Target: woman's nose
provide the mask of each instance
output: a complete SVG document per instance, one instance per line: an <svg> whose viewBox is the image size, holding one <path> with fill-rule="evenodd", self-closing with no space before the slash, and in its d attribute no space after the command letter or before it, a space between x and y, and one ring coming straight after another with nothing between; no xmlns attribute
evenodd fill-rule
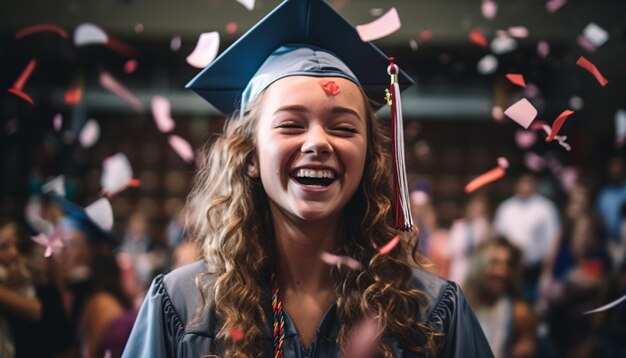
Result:
<svg viewBox="0 0 626 358"><path fill-rule="evenodd" d="M333 150L328 137L328 134L323 127L319 126L310 126L305 135L305 141L303 142L301 151L304 153L315 154L315 155L330 154Z"/></svg>

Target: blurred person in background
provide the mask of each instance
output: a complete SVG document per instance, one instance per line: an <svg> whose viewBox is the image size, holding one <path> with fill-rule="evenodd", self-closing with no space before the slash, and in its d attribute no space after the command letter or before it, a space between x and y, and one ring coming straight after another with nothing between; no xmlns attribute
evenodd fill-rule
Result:
<svg viewBox="0 0 626 358"><path fill-rule="evenodd" d="M519 287L520 283L521 251L507 240L500 237L482 244L470 255L469 268L465 281L464 290L475 312L490 345L495 357L533 357L536 353L536 320L530 305L521 297Z"/></svg>
<svg viewBox="0 0 626 358"><path fill-rule="evenodd" d="M469 262L469 258L475 249L482 243L493 237L493 231L489 216L489 205L487 199L484 195L476 195L471 197L466 206L464 218L455 221L451 227L449 234L450 238L450 243L448 247L450 260L450 273L449 278L462 286L468 269Z"/></svg>
<svg viewBox="0 0 626 358"><path fill-rule="evenodd" d="M608 183L599 191L596 202L596 207L602 219L603 228L605 237L610 241L614 241L619 238L620 224L620 209L626 202L626 174L624 158L620 157L612 157L607 164L606 172Z"/></svg>
<svg viewBox="0 0 626 358"><path fill-rule="evenodd" d="M531 172L521 174L516 183L514 195L500 204L496 211L494 222L495 231L500 235L507 238L522 251L523 263L523 279L522 294L529 303L534 304L537 297L538 285L544 263L557 241L560 234L561 226L558 211L554 203L536 192L537 185L535 177Z"/></svg>

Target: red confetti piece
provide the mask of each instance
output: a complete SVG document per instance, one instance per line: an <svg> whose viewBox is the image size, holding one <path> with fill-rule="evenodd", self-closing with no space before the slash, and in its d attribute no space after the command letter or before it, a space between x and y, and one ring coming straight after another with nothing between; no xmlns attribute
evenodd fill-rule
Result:
<svg viewBox="0 0 626 358"><path fill-rule="evenodd" d="M471 42L481 47L486 48L488 47L488 42L486 38L480 31L476 30L472 30L469 35L469 38Z"/></svg>
<svg viewBox="0 0 626 358"><path fill-rule="evenodd" d="M237 327L233 327L229 329L229 334L234 341L236 342L242 340L244 337L244 331Z"/></svg>
<svg viewBox="0 0 626 358"><path fill-rule="evenodd" d="M35 59L31 59L23 71L18 78L14 83L12 88L8 90L8 92L17 95L31 104L34 105L34 102L30 96L22 91L23 87L35 68L37 63Z"/></svg>
<svg viewBox="0 0 626 358"><path fill-rule="evenodd" d="M328 94L334 96L340 93L340 87L333 81L320 81L320 84L324 91Z"/></svg>
<svg viewBox="0 0 626 358"><path fill-rule="evenodd" d="M521 87L526 87L525 79L524 78L522 74L518 74L511 73L507 74L506 73L506 78L512 83Z"/></svg>
<svg viewBox="0 0 626 358"><path fill-rule="evenodd" d="M132 60L128 60L124 65L124 69L125 73L130 74L134 73L137 68L137 61L134 59L130 59Z"/></svg>
<svg viewBox="0 0 626 358"><path fill-rule="evenodd" d="M400 241L400 235L397 235L392 239L379 250L379 253L382 254L387 254L393 250L397 245Z"/></svg>
<svg viewBox="0 0 626 358"><path fill-rule="evenodd" d="M237 32L237 30L238 26L236 22L230 22L226 25L226 29L225 29L228 34L233 34Z"/></svg>
<svg viewBox="0 0 626 358"><path fill-rule="evenodd" d="M582 56L577 60L576 64L590 72L603 87L607 85L609 81L605 78L603 76L594 64L593 64L589 61L583 56Z"/></svg>
<svg viewBox="0 0 626 358"><path fill-rule="evenodd" d="M470 193L483 186L493 182L503 177L506 173L505 169L508 165L508 161L502 157L498 159L498 165L497 167L486 172L469 182L465 187L465 192Z"/></svg>
<svg viewBox="0 0 626 358"><path fill-rule="evenodd" d="M130 179L128 183L128 187L137 187L141 186L141 182L140 179L134 178L132 179Z"/></svg>
<svg viewBox="0 0 626 358"><path fill-rule="evenodd" d="M80 103L80 102L82 98L82 89L81 87L77 87L75 88L71 88L66 91L64 97L65 104L70 105L74 105Z"/></svg>
<svg viewBox="0 0 626 358"><path fill-rule="evenodd" d="M138 53L136 49L120 40L113 37L109 35L107 45L110 49L124 56L133 57L137 57Z"/></svg>
<svg viewBox="0 0 626 358"><path fill-rule="evenodd" d="M432 30L422 30L419 35L419 39L424 42L431 40L433 36L433 34Z"/></svg>
<svg viewBox="0 0 626 358"><path fill-rule="evenodd" d="M64 38L68 38L67 32L61 28L55 25L47 24L38 24L40 25L35 25L27 27L19 31L15 35L15 39L20 39L22 38L38 32L53 32L59 35Z"/></svg>
<svg viewBox="0 0 626 358"><path fill-rule="evenodd" d="M570 110L566 110L561 113L553 123L551 128L551 132L547 138L546 137L546 142L551 142L555 137L558 133L564 122L570 115L574 113L574 112Z"/></svg>

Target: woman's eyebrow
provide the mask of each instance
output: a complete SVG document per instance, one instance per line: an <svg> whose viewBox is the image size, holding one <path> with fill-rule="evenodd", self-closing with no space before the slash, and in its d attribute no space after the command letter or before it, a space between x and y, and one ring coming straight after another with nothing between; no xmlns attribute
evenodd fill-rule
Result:
<svg viewBox="0 0 626 358"><path fill-rule="evenodd" d="M274 113L274 115L283 112L289 112L308 113L309 109L305 106L301 105L286 105L278 108ZM357 111L353 109L346 107L337 106L331 108L330 111L331 114L347 114L352 115L361 120L361 117Z"/></svg>
<svg viewBox="0 0 626 358"><path fill-rule="evenodd" d="M336 114L349 114L357 117L360 121L361 117L358 113L358 112L350 108L344 107L334 107L331 109L331 113Z"/></svg>

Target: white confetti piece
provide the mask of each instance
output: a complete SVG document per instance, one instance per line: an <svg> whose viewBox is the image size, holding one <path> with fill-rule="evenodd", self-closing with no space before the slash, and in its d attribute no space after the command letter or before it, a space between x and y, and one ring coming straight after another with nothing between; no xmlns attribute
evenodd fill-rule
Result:
<svg viewBox="0 0 626 358"><path fill-rule="evenodd" d="M583 32L583 36L592 43L595 47L599 47L603 45L609 38L608 32L596 24L591 22L584 28Z"/></svg>
<svg viewBox="0 0 626 358"><path fill-rule="evenodd" d="M102 164L103 166L101 178L101 183L103 194L108 195L112 195L125 189L131 180L133 175L132 168L128 159L123 153L118 153L105 159Z"/></svg>
<svg viewBox="0 0 626 358"><path fill-rule="evenodd" d="M489 54L485 56L478 62L477 67L477 69L480 74L487 75L492 74L497 70L498 66L498 62L497 58L493 55Z"/></svg>
<svg viewBox="0 0 626 358"><path fill-rule="evenodd" d="M490 47L493 53L498 55L513 51L517 48L517 41L513 38L509 36L505 35L497 36L491 41Z"/></svg>
<svg viewBox="0 0 626 358"><path fill-rule="evenodd" d="M189 65L198 68L203 68L209 65L216 57L219 49L220 37L218 32L214 31L201 34L195 47L191 54L187 56L186 60Z"/></svg>
<svg viewBox="0 0 626 358"><path fill-rule="evenodd" d="M394 6L387 13L375 20L369 23L361 25L357 25L356 28L362 41L367 42L382 38L400 29L401 25L400 19L397 11Z"/></svg>
<svg viewBox="0 0 626 358"><path fill-rule="evenodd" d="M181 158L188 163L192 163L194 159L194 155L193 150L190 144L184 139L176 135L170 135L168 139L170 145Z"/></svg>
<svg viewBox="0 0 626 358"><path fill-rule="evenodd" d="M537 115L537 111L533 105L525 98L523 98L505 110L504 114L515 121L524 128L527 129L530 125Z"/></svg>
<svg viewBox="0 0 626 358"><path fill-rule="evenodd" d="M528 37L529 33L529 31L526 27L522 26L512 26L514 27L509 27L507 31L510 36L517 38L524 38Z"/></svg>
<svg viewBox="0 0 626 358"><path fill-rule="evenodd" d="M89 23L85 23L80 25L75 29L74 34L74 42L75 46L81 46L93 44L108 44L108 35L99 27L93 24Z"/></svg>
<svg viewBox="0 0 626 358"><path fill-rule="evenodd" d="M104 198L100 198L85 208L85 211L88 217L97 225L102 229L106 231L110 231L113 225L113 217L112 208L108 199Z"/></svg>
<svg viewBox="0 0 626 358"><path fill-rule="evenodd" d="M151 105L153 117L158 128L161 132L165 133L169 132L173 130L175 126L175 122L171 117L171 107L170 102L167 98L160 96L154 96L152 99Z"/></svg>
<svg viewBox="0 0 626 358"><path fill-rule="evenodd" d="M626 295L625 295L620 298L608 304L602 306L598 308L585 312L583 313L585 314L589 314L602 312L610 309L618 305L626 300Z"/></svg>
<svg viewBox="0 0 626 358"><path fill-rule="evenodd" d="M496 16L498 8L497 3L496 3L492 0L483 0L481 7L481 11L484 18L491 20L492 19Z"/></svg>
<svg viewBox="0 0 626 358"><path fill-rule="evenodd" d="M244 6L247 10L252 11L254 8L255 4L255 0L237 0L237 2L238 2Z"/></svg>
<svg viewBox="0 0 626 358"><path fill-rule="evenodd" d="M60 175L45 183L42 187L42 192L47 193L55 193L61 197L65 197L65 191L64 176Z"/></svg>
<svg viewBox="0 0 626 358"><path fill-rule="evenodd" d="M79 142L83 148L90 148L96 143L99 138L100 134L100 129L99 125L97 121L93 119L89 119L85 124L82 129L79 135Z"/></svg>

